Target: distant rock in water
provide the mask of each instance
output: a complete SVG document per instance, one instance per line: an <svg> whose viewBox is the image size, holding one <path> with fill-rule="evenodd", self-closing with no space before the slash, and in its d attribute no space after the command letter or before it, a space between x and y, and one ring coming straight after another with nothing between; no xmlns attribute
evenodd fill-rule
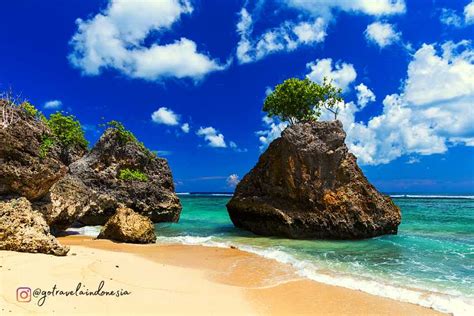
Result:
<svg viewBox="0 0 474 316"><path fill-rule="evenodd" d="M45 139L52 134L45 123L40 119L26 112L19 107L11 107L12 114L16 118L10 126L0 128L0 196L23 196L30 200L36 200L40 199L46 195L53 184L66 174L67 170L66 165L60 160L61 148L56 144L45 145Z"/></svg>
<svg viewBox="0 0 474 316"><path fill-rule="evenodd" d="M153 243L156 241L156 237L153 224L149 218L138 214L129 208L119 207L116 212L107 222L100 232L97 238L100 239L108 239L121 242L134 243Z"/></svg>
<svg viewBox="0 0 474 316"><path fill-rule="evenodd" d="M53 235L50 234L50 229L46 222L40 213L33 211L30 202L25 198L20 198L7 201L0 201L0 250L7 250L23 252L52 254L59 256L65 256L69 250L69 247L60 245Z"/></svg>
<svg viewBox="0 0 474 316"><path fill-rule="evenodd" d="M117 207L122 204L140 214L150 218L152 222L177 222L182 208L179 199L175 193L174 183L170 169L166 160L158 157L147 149L135 139L115 128L108 128L91 151L83 157L69 166L70 174L74 177L81 180L90 191L88 195L89 199L88 210L78 221L85 225L103 225L114 214Z"/></svg>
<svg viewBox="0 0 474 316"><path fill-rule="evenodd" d="M372 237L384 234L396 234L401 220L400 210L389 197L381 194L369 183L358 166L354 155L349 153L344 141L346 135L339 121L326 122L300 123L290 126L284 130L280 138L274 140L255 166L239 183L233 197L227 205L230 217L235 226L262 235L295 238L313 238L356 239Z"/></svg>

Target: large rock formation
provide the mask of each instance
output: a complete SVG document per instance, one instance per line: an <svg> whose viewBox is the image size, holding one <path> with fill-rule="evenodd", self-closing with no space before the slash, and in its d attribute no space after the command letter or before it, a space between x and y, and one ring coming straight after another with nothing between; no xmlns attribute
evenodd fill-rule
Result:
<svg viewBox="0 0 474 316"><path fill-rule="evenodd" d="M79 179L71 175L67 175L52 186L46 203L40 210L43 214L48 224L55 233L66 229L72 225L76 220L89 210L92 197L92 191Z"/></svg>
<svg viewBox="0 0 474 316"><path fill-rule="evenodd" d="M45 145L45 139L51 137L51 133L46 124L40 119L24 111L20 106L8 108L14 118L9 125L0 126L0 196L23 196L31 200L36 200L41 198L46 195L53 184L66 174L67 168L62 162L60 156L61 149L55 144ZM0 109L4 106L4 101L0 100ZM0 116L0 120L5 119Z"/></svg>
<svg viewBox="0 0 474 316"><path fill-rule="evenodd" d="M166 160L158 157L149 151L128 132L113 128L109 128L89 153L69 166L70 174L81 181L89 189L87 211L78 221L85 225L103 225L114 214L117 207L122 204L149 218L154 222L178 222L181 210L181 205L179 199L175 193L172 175ZM144 179L131 179L121 178L120 173L125 170L133 170L143 175Z"/></svg>
<svg viewBox="0 0 474 316"><path fill-rule="evenodd" d="M60 245L54 237L50 233L49 227L43 218L40 213L33 211L30 203L25 197L4 202L0 201L0 250L9 250L23 252L52 254L59 256L65 256L69 250L69 247Z"/></svg>
<svg viewBox="0 0 474 316"><path fill-rule="evenodd" d="M97 238L100 239L108 239L121 242L134 243L154 243L156 240L156 236L154 231L154 227L150 219L136 213L131 209L124 207L119 207L116 212L107 222L100 232Z"/></svg>
<svg viewBox="0 0 474 316"><path fill-rule="evenodd" d="M365 238L385 234L396 234L401 220L400 210L388 197L381 194L367 180L358 166L354 155L350 153L344 143L345 134L339 121L327 122L301 123L290 126L284 130L280 138L274 140L255 166L239 183L233 197L227 206L230 217L235 226L263 235L280 236L292 238L323 238L350 239Z"/></svg>

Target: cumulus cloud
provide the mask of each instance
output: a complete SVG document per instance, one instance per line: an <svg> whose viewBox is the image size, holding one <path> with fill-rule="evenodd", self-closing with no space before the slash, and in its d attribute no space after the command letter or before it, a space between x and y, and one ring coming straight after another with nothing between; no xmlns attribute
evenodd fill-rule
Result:
<svg viewBox="0 0 474 316"><path fill-rule="evenodd" d="M401 37L401 33L395 31L393 24L379 22L375 22L369 25L368 25L364 33L368 41L376 44L381 48L385 47L400 41Z"/></svg>
<svg viewBox="0 0 474 316"><path fill-rule="evenodd" d="M283 9L298 12L298 18L294 20L287 20L277 26L269 28L258 34L254 34L254 25L257 21L264 1L257 2L253 14L244 6L239 13L239 21L235 27L240 37L236 52L237 58L240 64L254 62L276 52L290 52L303 45L315 45L324 41L327 34L327 26L335 21L334 11L342 11L359 14L365 14L375 16L384 16L404 13L406 9L404 0L380 0L376 1L358 0L349 1L345 0L280 0Z"/></svg>
<svg viewBox="0 0 474 316"><path fill-rule="evenodd" d="M235 188L240 181L240 179L238 175L236 174L232 174L228 176L226 180L227 186L231 188Z"/></svg>
<svg viewBox="0 0 474 316"><path fill-rule="evenodd" d="M440 46L435 45L423 44L414 55L408 67L407 76L402 91L398 94L387 95L383 101L383 110L381 114L370 119L366 124L356 122L355 115L361 108L354 103L342 104L340 118L344 125L347 135L346 143L362 164L374 165L387 163L404 155L428 155L447 152L449 146L460 144L468 146L474 146L474 114L472 110L474 98L474 52L469 41L462 41L458 43L448 42ZM323 113L323 117L330 117L327 113Z"/></svg>
<svg viewBox="0 0 474 316"><path fill-rule="evenodd" d="M86 75L98 75L105 69L114 69L130 77L153 81L168 77L200 79L208 73L224 69L226 65L221 64L207 54L198 51L196 43L186 38L182 37L169 43L153 43L146 46L145 41L151 33L158 31L161 33L172 28L173 24L180 20L181 15L192 13L193 8L188 0L168 0L142 1L110 0L107 8L100 13L87 20L77 19L77 31L70 41L72 50L69 56L69 60L73 66L79 69Z"/></svg>
<svg viewBox="0 0 474 316"><path fill-rule="evenodd" d="M357 102L358 106L362 109L363 108L370 102L374 102L376 99L375 95L367 86L362 83L355 87L357 94Z"/></svg>
<svg viewBox="0 0 474 316"><path fill-rule="evenodd" d="M189 123L185 123L181 125L181 130L185 133L189 133L190 129Z"/></svg>
<svg viewBox="0 0 474 316"><path fill-rule="evenodd" d="M448 26L459 28L465 27L469 25L474 23L474 1L472 1L464 7L463 14L459 13L455 10L451 9L443 8L440 11L440 22Z"/></svg>
<svg viewBox="0 0 474 316"><path fill-rule="evenodd" d="M276 138L280 137L282 131L288 126L288 122L281 122L275 119L271 118L265 115L262 120L264 124L265 129L257 131L256 134L258 137L261 144L259 148L262 151Z"/></svg>
<svg viewBox="0 0 474 316"><path fill-rule="evenodd" d="M197 135L202 137L208 142L208 146L218 148L225 148L228 146L227 145L224 139L224 135L218 132L215 128L211 127L200 127L198 131L196 133Z"/></svg>
<svg viewBox="0 0 474 316"><path fill-rule="evenodd" d="M466 24L470 24L474 23L474 1L472 1L464 7L464 14L465 22Z"/></svg>
<svg viewBox="0 0 474 316"><path fill-rule="evenodd" d="M62 102L59 100L51 100L46 102L45 101L44 108L47 109L57 109L61 107L62 106Z"/></svg>
<svg viewBox="0 0 474 316"><path fill-rule="evenodd" d="M160 124L168 125L171 126L175 126L179 124L179 116L170 109L169 109L165 107L160 107L157 111L153 112L151 116L153 122Z"/></svg>
<svg viewBox="0 0 474 316"><path fill-rule="evenodd" d="M323 41L326 35L325 30L326 26L322 18L318 18L310 22L303 22L295 23L287 21L278 27L270 29L259 36L253 38L253 21L252 17L246 9L242 8L240 12L240 19L237 25L237 31L240 36L236 53L238 61L242 64L256 61L261 59L270 54L282 51L292 51L301 45L309 45Z"/></svg>
<svg viewBox="0 0 474 316"><path fill-rule="evenodd" d="M344 0L321 0L317 1L311 0L286 0L287 5L303 10L313 14L321 14L325 16L329 16L333 10L343 11L357 13L361 13L374 16L384 16L398 14L402 14L406 12L405 0L378 0L374 1L360 0L354 0L350 1Z"/></svg>
<svg viewBox="0 0 474 316"><path fill-rule="evenodd" d="M347 91L349 86L356 78L357 74L352 64L336 62L333 68L333 63L331 58L325 58L327 59L322 59L311 62L306 65L311 70L307 77L311 80L318 83L322 83L325 77L333 81L334 85L341 88L343 91Z"/></svg>

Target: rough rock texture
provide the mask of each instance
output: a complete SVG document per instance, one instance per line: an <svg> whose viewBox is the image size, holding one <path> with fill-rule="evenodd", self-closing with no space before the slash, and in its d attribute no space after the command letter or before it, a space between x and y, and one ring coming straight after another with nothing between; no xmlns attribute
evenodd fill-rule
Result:
<svg viewBox="0 0 474 316"><path fill-rule="evenodd" d="M9 250L23 252L52 254L59 256L65 256L69 250L69 247L60 245L56 239L50 233L49 227L43 218L40 213L33 211L30 203L25 197L4 202L0 201L0 250Z"/></svg>
<svg viewBox="0 0 474 316"><path fill-rule="evenodd" d="M281 137L272 142L257 164L239 183L233 197L227 206L229 214L235 226L263 235L281 236L293 238L323 238L350 239L365 238L385 234L396 234L401 220L400 210L388 197L381 194L367 180L358 166L354 155L350 153L344 143L345 134L339 121L326 122L300 123L289 127L283 132Z"/></svg>
<svg viewBox="0 0 474 316"><path fill-rule="evenodd" d="M61 162L60 155L60 148L56 145L52 146L45 157L40 157L40 147L44 136L50 134L48 127L40 120L29 115L20 108L16 108L14 114L17 118L14 123L7 127L0 127L0 196L23 196L31 200L39 199L46 195L53 184L67 173L67 167Z"/></svg>
<svg viewBox="0 0 474 316"><path fill-rule="evenodd" d="M91 200L91 190L85 186L83 182L74 176L67 175L57 182L51 187L48 199L49 203L41 210L48 224L55 232L67 229L69 227L89 209Z"/></svg>
<svg viewBox="0 0 474 316"><path fill-rule="evenodd" d="M123 137L117 129L110 128L102 136L95 146L89 153L69 166L70 174L81 180L91 191L89 209L79 220L84 225L103 225L114 214L117 207L122 204L132 209L136 212L149 218L154 222L178 222L181 210L181 205L179 199L174 191L174 184L171 172L166 160L158 157L147 150L136 141L124 141ZM148 180L144 182L133 180L119 180L120 171L127 168L140 171L146 175Z"/></svg>
<svg viewBox="0 0 474 316"><path fill-rule="evenodd" d="M119 207L116 212L107 222L100 232L97 238L102 239L110 239L116 241L131 243L154 243L156 240L156 236L154 231L154 227L150 219L144 216L135 213L132 209L124 207Z"/></svg>

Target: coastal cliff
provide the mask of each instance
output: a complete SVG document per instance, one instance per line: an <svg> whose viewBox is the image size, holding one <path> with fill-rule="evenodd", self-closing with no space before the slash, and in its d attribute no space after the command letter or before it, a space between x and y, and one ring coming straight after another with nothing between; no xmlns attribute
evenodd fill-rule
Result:
<svg viewBox="0 0 474 316"><path fill-rule="evenodd" d="M317 238L356 239L372 237L384 234L396 234L401 220L400 210L388 197L381 194L368 181L357 164L356 157L349 152L344 142L346 136L340 121L324 122L297 123L284 130L280 138L274 140L260 158L257 164L242 180L237 186L234 196L227 205L230 217L235 226L262 235L296 238Z"/></svg>
<svg viewBox="0 0 474 316"><path fill-rule="evenodd" d="M89 152L80 123L72 116L67 116L59 112L51 115L49 120L38 110L27 102L16 104L9 99L0 99L0 106L0 249L48 253L58 255L65 255L68 250L60 246L51 233L57 234L73 225L104 225L119 207L128 207L151 222L178 221L181 210L181 204L174 190L174 182L167 161L151 152L118 122L113 121L93 148ZM145 237L146 242L153 239L149 233ZM135 239L142 241L139 236Z"/></svg>

